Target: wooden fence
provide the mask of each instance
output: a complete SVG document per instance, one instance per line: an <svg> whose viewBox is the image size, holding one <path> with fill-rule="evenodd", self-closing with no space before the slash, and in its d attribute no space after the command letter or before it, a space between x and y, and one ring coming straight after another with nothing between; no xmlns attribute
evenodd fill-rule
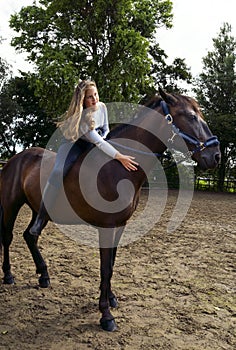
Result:
<svg viewBox="0 0 236 350"><path fill-rule="evenodd" d="M216 179L208 178L197 177L195 181L195 188L196 190L200 190L217 191L218 189L218 183ZM224 192L229 192L236 193L236 179L225 179L223 188Z"/></svg>

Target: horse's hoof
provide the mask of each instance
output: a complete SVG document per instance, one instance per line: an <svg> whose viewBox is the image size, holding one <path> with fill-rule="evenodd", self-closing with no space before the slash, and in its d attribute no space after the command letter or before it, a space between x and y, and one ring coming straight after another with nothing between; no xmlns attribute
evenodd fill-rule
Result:
<svg viewBox="0 0 236 350"><path fill-rule="evenodd" d="M103 319L101 319L100 322L100 324L103 330L105 331L112 332L117 330L117 326L114 319L109 320Z"/></svg>
<svg viewBox="0 0 236 350"><path fill-rule="evenodd" d="M109 303L110 307L115 308L119 307L118 306L118 302L116 298L117 297L113 297L109 298Z"/></svg>
<svg viewBox="0 0 236 350"><path fill-rule="evenodd" d="M3 282L5 284L9 284L10 285L15 283L14 277L11 275L6 275L5 277L4 275Z"/></svg>
<svg viewBox="0 0 236 350"><path fill-rule="evenodd" d="M50 285L50 278L48 277L39 277L39 286L42 288L48 288Z"/></svg>

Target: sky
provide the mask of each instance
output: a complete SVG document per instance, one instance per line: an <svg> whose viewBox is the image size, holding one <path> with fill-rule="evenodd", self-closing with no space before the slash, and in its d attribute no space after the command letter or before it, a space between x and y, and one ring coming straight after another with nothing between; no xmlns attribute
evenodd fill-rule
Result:
<svg viewBox="0 0 236 350"><path fill-rule="evenodd" d="M232 27L232 35L236 38L236 0L173 0L173 12L174 16L172 29L166 30L162 30L158 31L158 37L161 48L165 50L166 53L171 61L176 57L184 58L186 63L191 69L193 75L195 76L202 72L202 59L207 53L213 49L213 44L212 39L217 37L224 22L228 22Z"/></svg>
<svg viewBox="0 0 236 350"><path fill-rule="evenodd" d="M218 36L220 29L225 21L232 25L232 33L236 38L236 0L173 0L173 15L174 13L173 26L171 29L159 29L157 35L161 48L164 49L169 58L168 60L170 64L175 57L184 58L187 65L191 70L192 74L195 76L201 73L202 65L202 58L206 56L207 52L212 50L212 39ZM27 71L32 68L25 60L27 54L17 54L10 44L11 39L16 33L9 28L8 23L11 14L18 12L22 6L33 5L33 0L0 0L1 11L0 12L0 36L6 39L0 46L0 57L5 58L8 63L12 65L14 74L17 74L18 70Z"/></svg>
<svg viewBox="0 0 236 350"><path fill-rule="evenodd" d="M9 20L11 15L20 11L21 7L31 5L33 4L33 0L0 0L0 36L4 39L0 47L0 57L6 60L8 64L12 65L12 70L15 75L17 75L19 69L25 71L32 70L32 66L26 62L26 53L22 54L16 53L15 48L11 47L10 42L13 36L16 36L16 32L9 28Z"/></svg>

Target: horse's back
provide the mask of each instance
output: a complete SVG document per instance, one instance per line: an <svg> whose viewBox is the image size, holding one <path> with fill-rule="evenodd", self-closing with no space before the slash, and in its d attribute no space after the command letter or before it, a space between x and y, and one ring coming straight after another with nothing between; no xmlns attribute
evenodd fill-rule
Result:
<svg viewBox="0 0 236 350"><path fill-rule="evenodd" d="M58 223L71 224L76 224L84 222L97 226L108 227L112 227L119 226L119 223L125 224L126 220L130 217L136 205L136 199L133 198L133 190L131 191L122 185L118 193L119 182L123 179L128 179L132 175L124 169L118 161L110 161L100 150L95 149L92 158L92 164L83 162L84 156L80 157L75 163L65 179L63 188L58 191L58 195L54 205L50 212L51 220ZM33 210L37 212L39 208L41 200L43 188L53 167L55 160L56 153L38 147L25 150L12 157L4 167L2 171L2 176L1 183L2 189L1 200L5 208L18 210L26 202ZM104 156L108 162L105 166L101 166L104 160Z"/></svg>

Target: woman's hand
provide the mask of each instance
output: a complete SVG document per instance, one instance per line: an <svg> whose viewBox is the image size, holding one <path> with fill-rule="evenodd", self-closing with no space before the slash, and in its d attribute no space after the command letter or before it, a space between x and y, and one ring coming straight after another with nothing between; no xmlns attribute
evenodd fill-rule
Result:
<svg viewBox="0 0 236 350"><path fill-rule="evenodd" d="M134 161L135 158L131 156L121 154L119 151L114 158L121 162L122 165L129 171L133 171L137 170L138 163Z"/></svg>

